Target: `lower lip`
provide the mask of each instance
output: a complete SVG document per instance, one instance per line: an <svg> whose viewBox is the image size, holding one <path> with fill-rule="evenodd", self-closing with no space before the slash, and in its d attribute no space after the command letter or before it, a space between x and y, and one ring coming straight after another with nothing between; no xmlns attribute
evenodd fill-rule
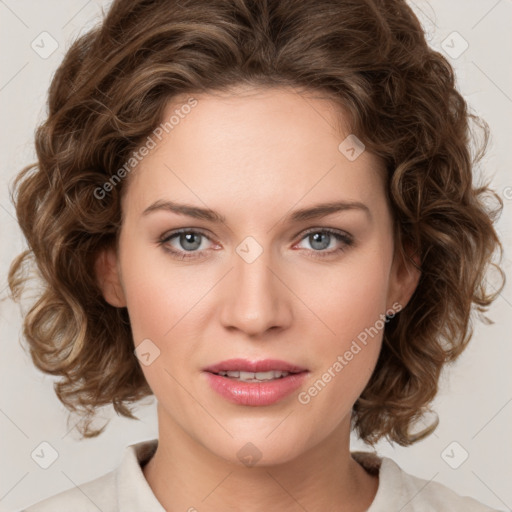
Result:
<svg viewBox="0 0 512 512"><path fill-rule="evenodd" d="M261 406L270 405L277 402L297 390L303 383L308 372L304 371L299 373L291 374L285 377L270 381L258 382L245 382L211 373L205 372L210 386L215 391L229 401L238 405L257 406Z"/></svg>

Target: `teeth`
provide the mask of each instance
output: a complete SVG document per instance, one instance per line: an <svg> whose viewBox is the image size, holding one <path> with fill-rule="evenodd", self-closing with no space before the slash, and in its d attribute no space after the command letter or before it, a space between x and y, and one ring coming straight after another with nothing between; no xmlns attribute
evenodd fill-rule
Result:
<svg viewBox="0 0 512 512"><path fill-rule="evenodd" d="M277 379L289 375L289 372L283 371L252 372L240 371L219 371L218 374L222 376L225 376L236 379L246 382L250 382L267 381Z"/></svg>

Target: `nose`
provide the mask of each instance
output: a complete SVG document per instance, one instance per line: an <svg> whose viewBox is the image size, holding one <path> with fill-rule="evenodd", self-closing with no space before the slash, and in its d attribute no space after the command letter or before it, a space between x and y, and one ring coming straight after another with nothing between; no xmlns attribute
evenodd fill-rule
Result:
<svg viewBox="0 0 512 512"><path fill-rule="evenodd" d="M270 330L276 331L281 330L289 326L292 320L291 293L283 283L285 280L275 265L270 260L268 251L264 251L252 264L247 262L235 253L233 257L234 267L227 277L224 284L224 296L220 314L221 322L226 329L233 330L238 330L252 337L264 336Z"/></svg>

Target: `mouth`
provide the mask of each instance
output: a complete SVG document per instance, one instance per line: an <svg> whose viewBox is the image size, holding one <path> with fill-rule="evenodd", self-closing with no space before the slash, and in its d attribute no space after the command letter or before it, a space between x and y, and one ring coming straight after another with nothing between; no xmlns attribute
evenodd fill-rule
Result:
<svg viewBox="0 0 512 512"><path fill-rule="evenodd" d="M227 400L239 405L250 406L265 406L277 403L295 391L302 386L309 371L305 368L284 361L269 359L254 361L250 361L243 359L231 359L212 365L202 370L211 389Z"/></svg>
<svg viewBox="0 0 512 512"><path fill-rule="evenodd" d="M203 369L210 387L225 399L238 405L259 406L271 405L283 399L298 389L303 383L309 371L298 365L275 359L265 359L257 361L249 361L245 359L229 359Z"/></svg>
<svg viewBox="0 0 512 512"><path fill-rule="evenodd" d="M305 372L307 369L288 362L274 359L266 359L254 361L239 358L237 359L231 359L220 362L203 369L203 371L231 379L247 382L263 382L285 378L290 375Z"/></svg>
<svg viewBox="0 0 512 512"><path fill-rule="evenodd" d="M300 373L302 372L291 372L275 370L263 372L234 371L228 371L210 372L217 375L244 382L265 382L284 378L291 374Z"/></svg>

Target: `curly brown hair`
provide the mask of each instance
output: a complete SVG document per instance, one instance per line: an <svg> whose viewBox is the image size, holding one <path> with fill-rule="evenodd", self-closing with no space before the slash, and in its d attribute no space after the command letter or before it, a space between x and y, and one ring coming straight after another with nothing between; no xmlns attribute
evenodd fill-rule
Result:
<svg viewBox="0 0 512 512"><path fill-rule="evenodd" d="M81 415L79 430L83 437L93 437L104 431L90 427L98 407L112 403L117 414L136 419L128 405L152 393L135 355L127 309L110 306L104 299L95 276L95 261L99 251L116 243L122 222L121 199L127 180L122 180L99 200L97 191L159 125L167 103L178 94L229 90L238 84L265 87L290 86L323 94L342 107L349 117L351 130L372 153L382 158L387 168L387 191L394 221L395 246L403 257L412 261L408 246L420 257L421 279L407 307L387 323L376 369L353 409L353 427L364 441L372 444L384 437L406 446L434 431L436 423L416 434L410 430L436 396L441 369L460 355L472 335L472 311L489 324L484 312L504 286L504 273L492 256L503 249L493 226L504 204L486 183L474 184L472 170L484 154L490 132L486 123L471 112L455 85L453 68L443 56L429 47L419 21L404 0L115 0L101 24L72 43L49 88L48 118L36 131L37 163L24 168L15 179L12 200L29 247L10 264L9 284L13 299L19 300L27 282L29 268L36 268L43 290L24 318L23 331L33 362L41 371L62 377L54 386L57 396L68 409ZM502 287L490 294L485 277L490 265L499 270ZM475 155L471 154L473 140L470 119L484 133Z"/></svg>

